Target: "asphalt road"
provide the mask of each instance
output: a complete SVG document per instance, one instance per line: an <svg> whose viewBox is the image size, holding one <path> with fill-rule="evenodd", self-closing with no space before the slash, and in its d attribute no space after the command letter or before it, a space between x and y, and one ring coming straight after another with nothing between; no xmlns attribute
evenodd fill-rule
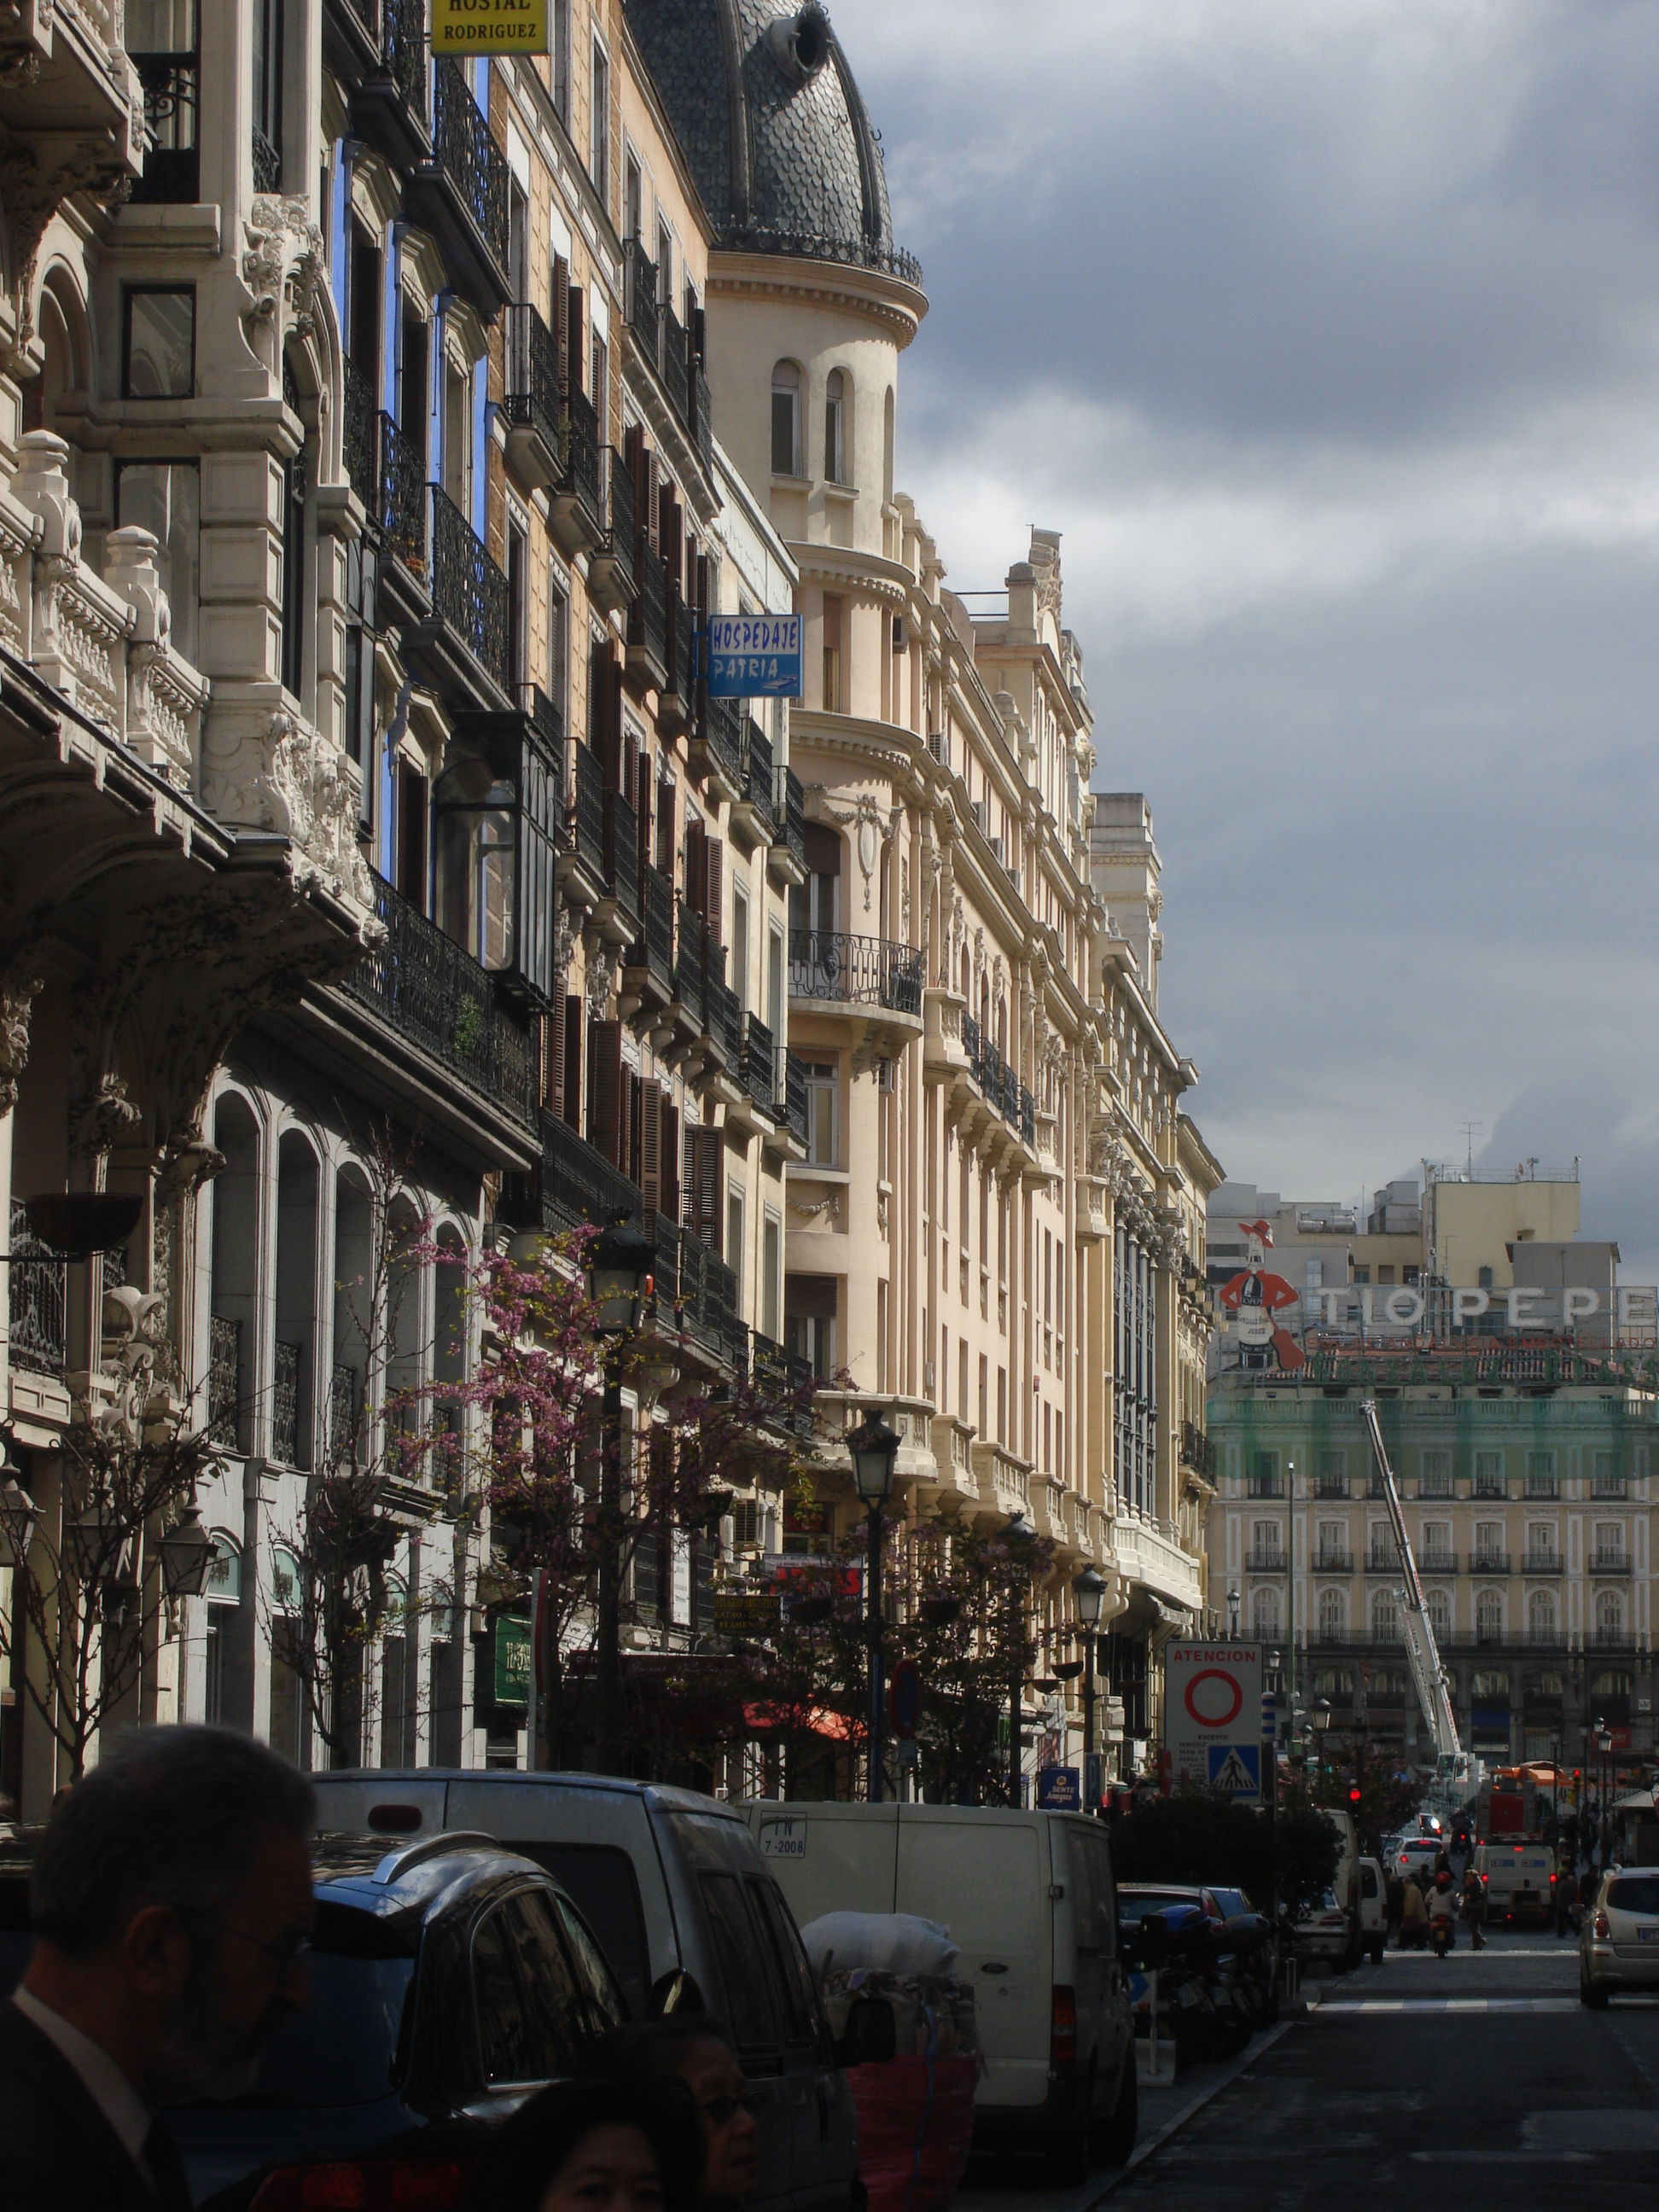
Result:
<svg viewBox="0 0 1659 2212"><path fill-rule="evenodd" d="M1389 1953L1382 1966L1319 1984L1321 2001L1111 2191L1112 2212L1193 2207L1194 2212L1284 2212L1298 2206L1359 2212L1455 2199L1459 2212L1511 2212L1606 2203L1622 2185L1650 2189L1659 2145L1659 1999L1615 1998L1609 2012L1591 2014L1577 2002L1576 1944L1519 1930L1492 1935L1480 1954L1462 1947L1448 1960Z"/></svg>

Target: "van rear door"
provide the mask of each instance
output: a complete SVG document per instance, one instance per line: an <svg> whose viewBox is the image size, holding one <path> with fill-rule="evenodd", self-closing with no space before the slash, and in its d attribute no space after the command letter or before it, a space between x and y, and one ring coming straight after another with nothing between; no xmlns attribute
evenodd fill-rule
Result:
<svg viewBox="0 0 1659 2212"><path fill-rule="evenodd" d="M957 1972L974 1990L985 2066L976 2098L981 2106L1039 2106L1048 2096L1054 1967L1049 1869L1043 1816L1012 1817L1004 1821L969 1810L955 1818L951 1808L906 1805L899 1809L896 1910L945 1923L962 1955Z"/></svg>

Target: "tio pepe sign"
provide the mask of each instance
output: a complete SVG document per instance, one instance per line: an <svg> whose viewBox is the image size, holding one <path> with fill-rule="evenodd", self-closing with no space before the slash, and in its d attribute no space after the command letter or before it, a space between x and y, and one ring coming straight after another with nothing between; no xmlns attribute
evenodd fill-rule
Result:
<svg viewBox="0 0 1659 2212"><path fill-rule="evenodd" d="M1246 1802L1260 1793L1261 1736L1263 1656L1260 1644L1218 1640L1174 1644L1167 1649L1164 1705L1164 1739L1174 1780L1192 1787L1224 1787L1229 1795Z"/></svg>

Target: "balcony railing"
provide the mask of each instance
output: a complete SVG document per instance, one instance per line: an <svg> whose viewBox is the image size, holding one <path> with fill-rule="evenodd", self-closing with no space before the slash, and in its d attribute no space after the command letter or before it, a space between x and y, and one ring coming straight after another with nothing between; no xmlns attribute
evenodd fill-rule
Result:
<svg viewBox="0 0 1659 2212"><path fill-rule="evenodd" d="M506 578L460 510L440 486L430 486L432 534L432 594L434 611L461 639L475 659L503 690L507 685L507 586Z"/></svg>
<svg viewBox="0 0 1659 2212"><path fill-rule="evenodd" d="M1353 1553L1346 1548L1329 1548L1317 1550L1313 1563L1313 1572L1350 1573L1353 1568Z"/></svg>
<svg viewBox="0 0 1659 2212"><path fill-rule="evenodd" d="M743 787L746 767L742 718L734 702L726 699L705 696L700 703L696 733L723 774L736 789Z"/></svg>
<svg viewBox="0 0 1659 2212"><path fill-rule="evenodd" d="M377 438L378 412L374 387L356 362L348 356L343 360L342 424L343 459L347 479L370 515L376 512L379 477Z"/></svg>
<svg viewBox="0 0 1659 2212"><path fill-rule="evenodd" d="M270 1423L271 1455L275 1461L293 1468L307 1463L301 1458L300 1387L303 1346L298 1343L278 1340L275 1342Z"/></svg>
<svg viewBox="0 0 1659 2212"><path fill-rule="evenodd" d="M508 307L506 322L506 388L502 409L508 424L534 432L562 467L565 447L565 417L559 386L557 347L552 333L532 304L521 302Z"/></svg>
<svg viewBox="0 0 1659 2212"><path fill-rule="evenodd" d="M1471 1556L1468 1571L1478 1575L1508 1575L1511 1571L1511 1557L1507 1552L1480 1550Z"/></svg>
<svg viewBox="0 0 1659 2212"><path fill-rule="evenodd" d="M565 468L560 488L562 494L574 501L596 538L603 529L605 516L604 488L601 470L602 443L595 409L586 393L573 386L567 398L565 420Z"/></svg>
<svg viewBox="0 0 1659 2212"><path fill-rule="evenodd" d="M769 1401L781 1408L781 1427L804 1440L811 1438L815 1422L808 1388L814 1377L811 1362L755 1329L749 1332L749 1370L755 1386Z"/></svg>
<svg viewBox="0 0 1659 2212"><path fill-rule="evenodd" d="M788 1130L804 1146L808 1141L809 1115L808 1092L805 1064L800 1055L790 1048L780 1047L775 1093L782 1103Z"/></svg>
<svg viewBox="0 0 1659 2212"><path fill-rule="evenodd" d="M1251 1498L1282 1498L1285 1494L1284 1480L1275 1475L1252 1475L1247 1479L1246 1495Z"/></svg>
<svg viewBox="0 0 1659 2212"><path fill-rule="evenodd" d="M509 258L509 168L457 62L447 56L435 58L433 73L433 137L436 161L455 188L497 267L506 269Z"/></svg>
<svg viewBox="0 0 1659 2212"><path fill-rule="evenodd" d="M621 1218L639 1221L644 1210L641 1188L557 1116L542 1114L542 1159L540 1173L540 1210L543 1227L550 1231L574 1228L587 1223L601 1226Z"/></svg>
<svg viewBox="0 0 1659 2212"><path fill-rule="evenodd" d="M1188 1421L1183 1422L1181 1453L1182 1463L1212 1481L1217 1472L1218 1457L1217 1448L1201 1428Z"/></svg>
<svg viewBox="0 0 1659 2212"><path fill-rule="evenodd" d="M1372 1547L1366 1557L1365 1570L1367 1574L1397 1577L1401 1571L1398 1553L1391 1547L1385 1548Z"/></svg>
<svg viewBox="0 0 1659 2212"><path fill-rule="evenodd" d="M409 904L389 884L376 877L376 908L386 933L380 945L350 972L343 987L447 1068L524 1123L533 1121L536 1074L530 1039L496 1007L490 976L462 947Z"/></svg>
<svg viewBox="0 0 1659 2212"><path fill-rule="evenodd" d="M1425 1576L1454 1576L1458 1571L1458 1556L1455 1553L1425 1552L1418 1560L1420 1573Z"/></svg>
<svg viewBox="0 0 1659 2212"><path fill-rule="evenodd" d="M199 94L199 56L193 51L167 52L136 52L131 55L143 89L145 125L151 142L131 197L136 204L196 204L199 196L198 108Z"/></svg>
<svg viewBox="0 0 1659 2212"><path fill-rule="evenodd" d="M626 242L624 264L626 313L638 346L654 368L658 364L660 345L660 316L658 265L649 256L641 240L635 235Z"/></svg>
<svg viewBox="0 0 1659 2212"><path fill-rule="evenodd" d="M671 306L665 304L660 310L660 334L659 368L665 388L676 413L689 429L691 420L690 376L691 366L687 331Z"/></svg>
<svg viewBox="0 0 1659 2212"><path fill-rule="evenodd" d="M349 1463L357 1448L362 1410L362 1377L356 1368L337 1364L331 1372L328 1411L328 1448L331 1457L337 1462Z"/></svg>
<svg viewBox="0 0 1659 2212"><path fill-rule="evenodd" d="M780 791L775 805L775 817L781 830L781 844L799 866L805 866L805 821L804 789L799 778L793 768L783 769Z"/></svg>
<svg viewBox="0 0 1659 2212"><path fill-rule="evenodd" d="M744 718L743 734L744 769L742 780L742 795L744 802L757 812L769 838L775 836L777 825L775 807L776 779L772 744L761 725L750 715Z"/></svg>
<svg viewBox="0 0 1659 2212"><path fill-rule="evenodd" d="M627 641L630 649L646 655L654 676L666 677L669 666L668 624L668 592L665 562L647 545L641 544L635 556L637 594L629 608Z"/></svg>
<svg viewBox="0 0 1659 2212"><path fill-rule="evenodd" d="M1286 1556L1282 1550L1257 1547L1247 1555L1245 1565L1247 1571L1256 1573L1284 1573L1286 1570Z"/></svg>
<svg viewBox="0 0 1659 2212"><path fill-rule="evenodd" d="M654 982L665 992L672 994L674 986L674 895L671 879L647 861L639 869L641 934L629 956L629 965L645 968Z"/></svg>
<svg viewBox="0 0 1659 2212"><path fill-rule="evenodd" d="M613 790L605 793L605 878L606 889L623 915L637 922L640 916L639 870L637 819L633 807L623 793Z"/></svg>
<svg viewBox="0 0 1659 2212"><path fill-rule="evenodd" d="M706 463L711 453L709 398L704 371L690 332L671 305L660 298L660 271L638 236L629 239L625 250L626 311L636 346L659 378L670 404Z"/></svg>
<svg viewBox="0 0 1659 2212"><path fill-rule="evenodd" d="M210 1316L210 1345L208 1384L208 1433L212 1441L234 1450L241 1448L243 1391L241 1348L242 1325L239 1320L216 1314Z"/></svg>
<svg viewBox="0 0 1659 2212"><path fill-rule="evenodd" d="M411 572L424 578L427 568L427 485L424 453L408 437L390 414L380 415L380 453L378 520L389 547Z"/></svg>
<svg viewBox="0 0 1659 2212"><path fill-rule="evenodd" d="M574 774L570 813L570 839L573 850L586 863L597 878L602 877L605 866L605 812L602 764L590 746L578 742L571 749Z"/></svg>
<svg viewBox="0 0 1659 2212"><path fill-rule="evenodd" d="M676 999L701 1029L706 1019L705 973L708 933L705 921L680 897L677 906L677 953L674 987Z"/></svg>
<svg viewBox="0 0 1659 2212"><path fill-rule="evenodd" d="M1627 1577L1632 1571L1632 1557L1623 1551L1597 1551L1592 1554L1589 1571L1598 1577Z"/></svg>
<svg viewBox="0 0 1659 2212"><path fill-rule="evenodd" d="M605 549L620 571L625 594L630 599L637 586L635 551L636 527L636 505L633 477L623 455L612 448L608 451L607 493Z"/></svg>
<svg viewBox="0 0 1659 2212"><path fill-rule="evenodd" d="M33 1233L23 1202L15 1197L10 1203L9 1315L11 1364L40 1372L55 1373L62 1370L66 1357L68 1262L58 1257Z"/></svg>
<svg viewBox="0 0 1659 2212"><path fill-rule="evenodd" d="M381 0L382 51L386 70L400 97L410 110L424 117L426 107L426 0Z"/></svg>
<svg viewBox="0 0 1659 2212"><path fill-rule="evenodd" d="M1589 1487L1589 1495L1592 1500L1626 1500L1631 1494L1628 1477L1618 1474L1597 1474L1592 1476Z"/></svg>
<svg viewBox="0 0 1659 2212"><path fill-rule="evenodd" d="M253 187L257 193L277 193L282 188L283 163L281 152L256 123L251 131L251 162Z"/></svg>
<svg viewBox="0 0 1659 2212"><path fill-rule="evenodd" d="M741 1061L743 1085L752 1101L769 1115L774 1112L776 1050L771 1030L751 1012L744 1018Z"/></svg>
<svg viewBox="0 0 1659 2212"><path fill-rule="evenodd" d="M1555 1576L1565 1573L1565 1560L1561 1555L1553 1551L1528 1552L1522 1557L1522 1571L1528 1575Z"/></svg>
<svg viewBox="0 0 1659 2212"><path fill-rule="evenodd" d="M739 1315L737 1278L733 1271L693 1234L661 1213L647 1212L642 1225L653 1247L656 1307L659 1326L670 1325L735 1370L747 1366L748 1331Z"/></svg>
<svg viewBox="0 0 1659 2212"><path fill-rule="evenodd" d="M740 1068L744 1052L744 1014L736 992L717 974L708 973L705 983L705 1010L708 1034L721 1051L729 1067ZM720 965L724 965L724 950L720 949Z"/></svg>
<svg viewBox="0 0 1659 2212"><path fill-rule="evenodd" d="M795 929L790 932L790 988L792 997L880 1007L920 1016L923 986L922 957L916 949L890 940L845 933Z"/></svg>
<svg viewBox="0 0 1659 2212"><path fill-rule="evenodd" d="M1313 1497L1318 1500L1346 1499L1349 1494L1347 1480L1341 1476L1322 1476L1316 1479L1313 1487Z"/></svg>
<svg viewBox="0 0 1659 2212"><path fill-rule="evenodd" d="M669 596L668 624L670 658L668 675L669 694L678 709L682 725L690 722L697 676L696 622L695 611L672 586Z"/></svg>

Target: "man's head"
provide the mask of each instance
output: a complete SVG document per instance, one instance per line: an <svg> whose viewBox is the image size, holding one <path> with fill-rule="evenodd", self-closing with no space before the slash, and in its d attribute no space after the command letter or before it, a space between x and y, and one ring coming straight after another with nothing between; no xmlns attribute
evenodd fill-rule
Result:
<svg viewBox="0 0 1659 2212"><path fill-rule="evenodd" d="M30 1909L37 1943L25 1986L105 2046L152 2102L239 2094L251 2084L264 2042L306 1998L302 1954L313 1913L309 1850L315 1800L309 1783L252 1739L208 1728L155 1726L131 1734L56 1806L33 1869Z"/></svg>

